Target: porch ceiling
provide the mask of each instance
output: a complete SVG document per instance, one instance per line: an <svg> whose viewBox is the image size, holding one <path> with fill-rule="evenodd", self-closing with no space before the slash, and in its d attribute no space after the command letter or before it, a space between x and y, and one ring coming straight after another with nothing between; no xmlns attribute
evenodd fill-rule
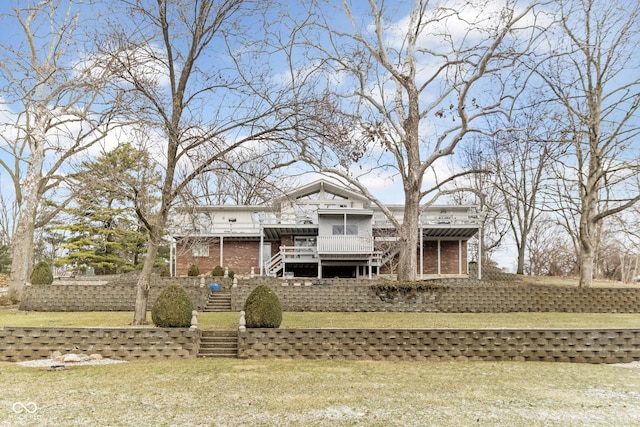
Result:
<svg viewBox="0 0 640 427"><path fill-rule="evenodd" d="M436 228L423 228L423 236L425 239L442 238L470 238L477 234L479 228L473 227L441 227Z"/></svg>
<svg viewBox="0 0 640 427"><path fill-rule="evenodd" d="M263 230L265 239L270 240L275 240L280 239L282 235L303 236L318 236L318 226L313 224L303 224L299 225L293 224L280 224L278 225L274 225L264 226Z"/></svg>

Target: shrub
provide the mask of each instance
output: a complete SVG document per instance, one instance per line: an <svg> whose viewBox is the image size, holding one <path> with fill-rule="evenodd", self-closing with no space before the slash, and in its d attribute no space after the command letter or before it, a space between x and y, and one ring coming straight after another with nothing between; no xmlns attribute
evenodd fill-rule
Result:
<svg viewBox="0 0 640 427"><path fill-rule="evenodd" d="M192 277L199 276L200 274L198 266L195 264L191 264L188 270L188 276Z"/></svg>
<svg viewBox="0 0 640 427"><path fill-rule="evenodd" d="M169 277L170 275L170 271L169 266L165 265L166 266L162 266L160 270L160 277Z"/></svg>
<svg viewBox="0 0 640 427"><path fill-rule="evenodd" d="M235 273L231 270L229 270L228 273L228 277L231 279L233 279L235 275Z"/></svg>
<svg viewBox="0 0 640 427"><path fill-rule="evenodd" d="M276 294L268 287L264 285L260 285L252 291L245 302L244 309L245 313L246 327L253 328L278 328L282 320L282 310L280 302Z"/></svg>
<svg viewBox="0 0 640 427"><path fill-rule="evenodd" d="M47 263L43 261L39 261L35 266L30 277L30 282L33 284L51 284L53 281L53 275L51 269Z"/></svg>
<svg viewBox="0 0 640 427"><path fill-rule="evenodd" d="M220 277L224 276L224 269L223 267L218 265L219 266L214 267L214 268L212 271L212 276L215 277Z"/></svg>
<svg viewBox="0 0 640 427"><path fill-rule="evenodd" d="M152 321L158 327L176 328L181 327L189 327L191 324L192 313L194 306L186 292L182 287L176 284L171 284L162 291L154 303L151 311Z"/></svg>

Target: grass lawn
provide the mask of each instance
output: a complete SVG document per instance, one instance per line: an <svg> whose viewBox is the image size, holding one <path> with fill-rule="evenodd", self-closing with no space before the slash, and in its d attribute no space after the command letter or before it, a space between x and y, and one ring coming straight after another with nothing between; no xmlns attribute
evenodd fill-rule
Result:
<svg viewBox="0 0 640 427"><path fill-rule="evenodd" d="M640 328L640 314L580 313L488 313L484 314L466 313L385 313L378 312L359 313L309 312L284 312L281 328L468 328L472 329L487 328ZM127 327L133 319L133 312L25 312L6 308L0 310L0 326L47 327ZM206 330L222 329L227 330L238 328L239 313L227 312L225 313L200 313L198 317L199 327Z"/></svg>
<svg viewBox="0 0 640 427"><path fill-rule="evenodd" d="M98 366L80 366L57 371L23 367L12 363L0 363L0 426L78 426L97 425L132 426L414 426L621 426L640 425L640 369L619 366L552 363L473 362L465 363L310 361L196 359L192 360L150 361ZM38 407L34 413L15 413L12 409L15 402L33 402Z"/></svg>

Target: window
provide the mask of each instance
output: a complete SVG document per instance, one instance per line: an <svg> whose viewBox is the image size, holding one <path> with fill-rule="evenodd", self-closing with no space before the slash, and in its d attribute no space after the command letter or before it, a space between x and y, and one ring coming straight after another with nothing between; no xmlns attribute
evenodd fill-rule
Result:
<svg viewBox="0 0 640 427"><path fill-rule="evenodd" d="M192 248L192 256L197 257L208 257L209 255L209 245L207 244L203 244L199 243L201 244L194 244Z"/></svg>
<svg viewBox="0 0 640 427"><path fill-rule="evenodd" d="M347 224L346 227L346 233L345 230L345 226L343 225L333 225L332 228L332 234L335 235L358 235L358 226L354 224Z"/></svg>

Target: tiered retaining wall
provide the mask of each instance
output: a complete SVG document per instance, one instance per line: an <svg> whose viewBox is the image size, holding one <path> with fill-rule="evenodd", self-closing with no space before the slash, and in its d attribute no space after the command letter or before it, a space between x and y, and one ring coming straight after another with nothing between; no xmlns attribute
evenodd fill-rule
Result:
<svg viewBox="0 0 640 427"><path fill-rule="evenodd" d="M625 363L640 360L640 331L623 329L607 330L430 330L423 329L409 330L314 329L249 329L239 334L239 357L246 359L278 358L283 359L403 360L428 361L528 361L594 363Z"/></svg>
<svg viewBox="0 0 640 427"><path fill-rule="evenodd" d="M125 360L177 358L192 358L197 356L201 331L179 328L48 328L6 327L0 330L0 361L14 362L47 358L56 350L62 353L99 354L106 358Z"/></svg>
<svg viewBox="0 0 640 427"><path fill-rule="evenodd" d="M181 283L191 298L197 310L201 312L207 302L209 282L216 281L226 290L231 290L232 311L240 311L249 293L259 284L266 284L271 287L280 299L284 311L387 312L488 312L581 312L640 313L640 288L567 288L553 286L497 285L487 285L477 281L452 279L435 282L421 290L397 290L372 287L378 281L358 280L338 280L326 281L324 285L313 285L314 281L290 280L267 278L240 281L237 287L231 287L229 279L207 279L201 284L200 279L188 278L154 280L150 290L149 303L150 308L163 287L171 283ZM34 285L26 287L20 306L23 311L133 311L136 297L135 282L126 283L115 282L104 285Z"/></svg>
<svg viewBox="0 0 640 427"><path fill-rule="evenodd" d="M376 312L439 312L462 313L469 312L484 313L507 312L576 312L613 313L640 313L640 289L620 288L566 288L550 286L468 285L463 286L442 284L421 290L389 290L372 288L370 283L365 282L346 284L318 285L305 286L305 282L280 281L268 283L280 299L284 311L326 311L349 312L363 311ZM237 311L241 310L248 295L255 288L256 284L241 284L236 288L232 288L232 310Z"/></svg>
<svg viewBox="0 0 640 427"><path fill-rule="evenodd" d="M136 294L135 282L116 282L99 285L78 284L50 285L31 285L26 287L20 303L20 310L29 311L133 311L135 306ZM160 278L153 281L149 293L148 307L151 308L162 289L169 284L176 283L181 284L189 295L197 311L202 310L206 304L209 291L208 282L200 286L200 279L188 278Z"/></svg>

